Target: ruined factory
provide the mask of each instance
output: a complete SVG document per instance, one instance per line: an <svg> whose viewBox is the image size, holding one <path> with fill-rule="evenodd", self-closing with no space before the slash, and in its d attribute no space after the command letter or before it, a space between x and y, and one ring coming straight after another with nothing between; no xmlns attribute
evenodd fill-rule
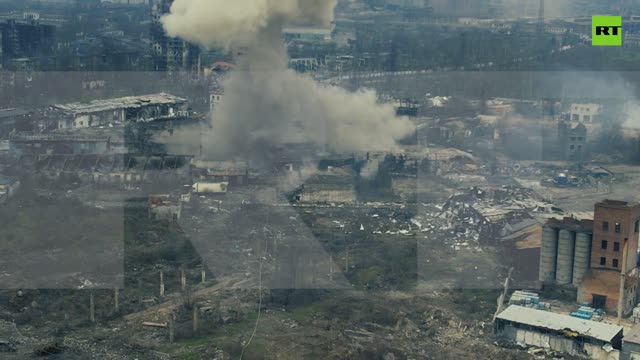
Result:
<svg viewBox="0 0 640 360"><path fill-rule="evenodd" d="M0 0L0 359L261 359L395 360L408 359L569 359L640 360L640 111L637 51L640 41L640 5L628 1L368 0L109 0ZM621 46L598 47L592 24L601 31L622 26Z"/></svg>

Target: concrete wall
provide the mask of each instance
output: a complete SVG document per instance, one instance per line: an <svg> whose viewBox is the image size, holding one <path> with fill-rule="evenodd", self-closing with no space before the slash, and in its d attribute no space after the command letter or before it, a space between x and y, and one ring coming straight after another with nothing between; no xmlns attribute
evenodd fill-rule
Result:
<svg viewBox="0 0 640 360"><path fill-rule="evenodd" d="M605 351L601 346L590 344L584 344L584 349L590 359L607 360L620 360L620 351L614 349L610 352Z"/></svg>
<svg viewBox="0 0 640 360"><path fill-rule="evenodd" d="M627 342L623 341L622 351L620 355L620 360L640 360L640 344L639 344Z"/></svg>
<svg viewBox="0 0 640 360"><path fill-rule="evenodd" d="M109 173L94 173L93 176L94 182L98 184L113 184L117 185L129 183L137 183L143 181L143 175L140 173L114 172Z"/></svg>
<svg viewBox="0 0 640 360"><path fill-rule="evenodd" d="M301 201L303 202L318 203L355 203L356 199L355 190L314 190L307 192L306 191L302 194Z"/></svg>

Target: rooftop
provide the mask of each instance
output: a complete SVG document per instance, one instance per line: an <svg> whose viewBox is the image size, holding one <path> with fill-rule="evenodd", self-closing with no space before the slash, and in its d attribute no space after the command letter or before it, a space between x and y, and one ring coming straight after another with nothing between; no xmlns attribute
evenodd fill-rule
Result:
<svg viewBox="0 0 640 360"><path fill-rule="evenodd" d="M109 141L109 136L88 134L80 134L52 133L19 132L17 133L11 134L10 139L13 142L46 142L51 141L56 142L60 141L81 142L104 142Z"/></svg>
<svg viewBox="0 0 640 360"><path fill-rule="evenodd" d="M132 96L119 98L99 100L94 100L87 103L76 103L53 105L53 108L63 111L71 113L75 115L79 114L99 112L114 110L125 108L131 109L151 105L159 105L181 103L186 102L186 99L181 98L165 93L158 93L160 94L155 94L139 96Z"/></svg>
<svg viewBox="0 0 640 360"><path fill-rule="evenodd" d="M13 108L9 108L11 109L0 109L0 119L5 118L11 117L22 116L28 114L28 111L27 111L23 109Z"/></svg>
<svg viewBox="0 0 640 360"><path fill-rule="evenodd" d="M249 168L247 162L243 161L218 161L196 160L192 160L192 165L196 168L204 169L223 170L240 170L245 171Z"/></svg>
<svg viewBox="0 0 640 360"><path fill-rule="evenodd" d="M547 227L558 229L564 229L572 231L581 232L591 233L593 230L593 220L584 218L569 217L565 216L564 218L560 219L554 218L550 218L545 224L546 228ZM591 214L591 219L593 216Z"/></svg>
<svg viewBox="0 0 640 360"><path fill-rule="evenodd" d="M558 314L548 311L539 310L515 305L511 305L496 317L499 319L524 324L555 331L561 331L568 330L579 333L582 336L609 342L617 335L622 332L623 328L619 326L587 320L572 317L568 315Z"/></svg>
<svg viewBox="0 0 640 360"><path fill-rule="evenodd" d="M618 200L614 200L606 199L602 201L595 204L595 207L603 207L622 208L630 208L639 207L640 203L630 202Z"/></svg>

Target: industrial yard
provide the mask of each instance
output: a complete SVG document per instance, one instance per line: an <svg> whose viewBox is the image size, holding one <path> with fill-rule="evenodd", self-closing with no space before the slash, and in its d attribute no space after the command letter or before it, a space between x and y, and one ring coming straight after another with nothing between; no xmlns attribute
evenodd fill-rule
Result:
<svg viewBox="0 0 640 360"><path fill-rule="evenodd" d="M292 359L375 360L451 359L628 360L640 358L640 145L637 62L640 39L640 6L632 2L452 0L246 0L241 2L172 0L0 0L0 359L227 360ZM596 47L604 28L622 29L621 46ZM592 25L604 20L593 14L612 14L621 25Z"/></svg>

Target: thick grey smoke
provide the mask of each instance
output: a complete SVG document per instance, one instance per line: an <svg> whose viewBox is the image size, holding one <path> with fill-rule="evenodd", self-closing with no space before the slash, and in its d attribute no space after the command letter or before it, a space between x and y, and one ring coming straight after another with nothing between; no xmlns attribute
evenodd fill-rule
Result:
<svg viewBox="0 0 640 360"><path fill-rule="evenodd" d="M333 18L333 13L337 0L236 0L232 1L220 0L175 0L171 8L171 13L162 20L166 30L170 35L180 37L206 46L254 44L259 34L276 23L304 23L328 26Z"/></svg>
<svg viewBox="0 0 640 360"><path fill-rule="evenodd" d="M244 46L248 49L235 71L223 83L225 94L213 116L213 132L203 140L203 148L208 156L237 155L258 155L282 144L295 143L310 143L327 150L341 152L380 151L392 151L396 149L396 141L411 133L415 128L408 119L396 117L393 106L378 104L376 94L370 90L352 93L340 88L321 85L308 76L300 75L288 69L288 57L281 37L283 25L302 23L317 26L329 26L336 0L236 0L232 2L221 0L176 0L169 15L162 20L169 34L208 46L223 45L227 47Z"/></svg>

